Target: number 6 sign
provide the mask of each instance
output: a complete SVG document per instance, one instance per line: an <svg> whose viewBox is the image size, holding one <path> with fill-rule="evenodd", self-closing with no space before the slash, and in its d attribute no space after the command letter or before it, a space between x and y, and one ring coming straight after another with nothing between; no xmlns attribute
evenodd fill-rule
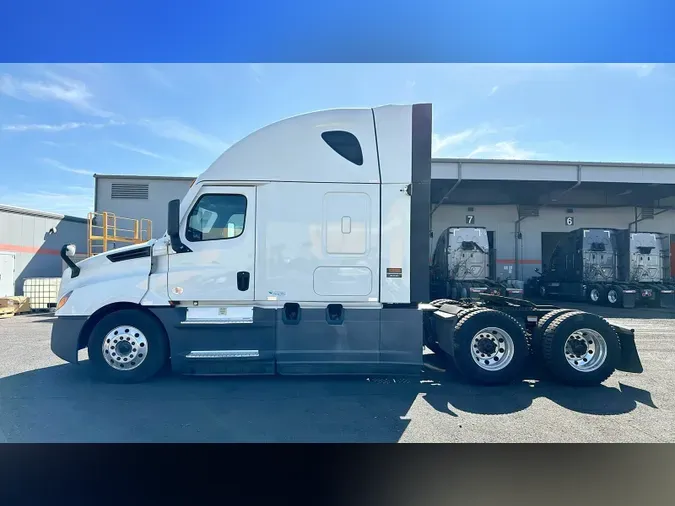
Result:
<svg viewBox="0 0 675 506"><path fill-rule="evenodd" d="M569 216L565 217L565 224L568 226L573 226L574 224L574 217L572 216Z"/></svg>

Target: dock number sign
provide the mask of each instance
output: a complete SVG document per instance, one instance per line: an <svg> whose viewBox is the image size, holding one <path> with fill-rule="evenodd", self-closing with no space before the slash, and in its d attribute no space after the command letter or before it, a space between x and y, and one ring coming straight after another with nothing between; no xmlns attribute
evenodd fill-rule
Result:
<svg viewBox="0 0 675 506"><path fill-rule="evenodd" d="M475 222L475 215L466 215L466 224L474 224Z"/></svg>
<svg viewBox="0 0 675 506"><path fill-rule="evenodd" d="M568 216L566 217L565 218L565 222L566 226L574 226L574 217L572 216Z"/></svg>

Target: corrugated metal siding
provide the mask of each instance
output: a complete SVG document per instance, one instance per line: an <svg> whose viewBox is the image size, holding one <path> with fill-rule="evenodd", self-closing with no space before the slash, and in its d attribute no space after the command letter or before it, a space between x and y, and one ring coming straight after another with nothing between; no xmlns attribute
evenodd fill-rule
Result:
<svg viewBox="0 0 675 506"><path fill-rule="evenodd" d="M27 278L40 277L58 277L62 276L61 260L59 253L62 246L67 243L75 243L79 252L86 251L86 236L87 232L86 223L82 221L35 216L0 210L0 250L15 253L15 293L20 296L23 291L23 280ZM56 234L48 234L51 228L56 228Z"/></svg>

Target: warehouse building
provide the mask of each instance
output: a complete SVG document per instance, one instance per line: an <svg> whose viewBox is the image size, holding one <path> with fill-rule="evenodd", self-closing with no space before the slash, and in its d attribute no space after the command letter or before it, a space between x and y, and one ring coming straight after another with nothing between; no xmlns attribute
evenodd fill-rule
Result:
<svg viewBox="0 0 675 506"><path fill-rule="evenodd" d="M117 216L139 220L150 220L152 227L150 237L155 238L160 237L165 232L167 224L167 203L174 199L182 199L195 177L174 177L154 176L102 175L96 174L94 190L94 212L99 213L107 212L113 213Z"/></svg>
<svg viewBox="0 0 675 506"><path fill-rule="evenodd" d="M440 232L450 226L478 226L487 228L493 252L491 269L493 277L526 280L545 264L561 235L577 228L602 227L666 233L675 238L675 165L654 164L566 162L519 160L433 159L432 164L432 230L430 236L430 257ZM185 196L194 178L96 175L96 211L107 211L132 218L149 218L153 220L152 237L161 236L166 230L167 201Z"/></svg>
<svg viewBox="0 0 675 506"><path fill-rule="evenodd" d="M675 234L675 165L657 164L599 163L510 160L437 159L432 162L432 229L436 237L446 227L473 224L487 228L493 238L494 262L493 272L499 277L526 280L546 263L562 234L578 228L597 227L624 229L671 234L671 242Z"/></svg>
<svg viewBox="0 0 675 506"><path fill-rule="evenodd" d="M87 219L8 206L0 204L0 297L19 295L23 295L23 283L26 278L49 277L61 277L63 270L62 260L60 256L60 248L67 243L75 243L79 251L86 251Z"/></svg>

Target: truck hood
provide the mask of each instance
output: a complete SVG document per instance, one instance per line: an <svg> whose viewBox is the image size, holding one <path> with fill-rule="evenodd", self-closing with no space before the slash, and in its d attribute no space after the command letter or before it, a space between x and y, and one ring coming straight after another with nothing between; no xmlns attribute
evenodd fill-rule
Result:
<svg viewBox="0 0 675 506"><path fill-rule="evenodd" d="M127 275L132 271L137 274L150 273L152 248L157 241L153 239L143 243L129 245L95 255L77 262L77 265L80 269L80 273L76 278L71 277L71 269L67 267L62 276L59 297L68 292L80 287L123 275Z"/></svg>

